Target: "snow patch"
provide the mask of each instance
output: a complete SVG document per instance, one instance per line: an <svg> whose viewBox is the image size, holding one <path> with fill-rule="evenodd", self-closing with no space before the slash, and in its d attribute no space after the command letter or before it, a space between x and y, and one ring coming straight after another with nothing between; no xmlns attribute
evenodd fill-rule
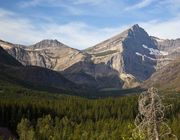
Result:
<svg viewBox="0 0 180 140"><path fill-rule="evenodd" d="M142 56L143 55L138 52L136 52L136 55Z"/></svg>
<svg viewBox="0 0 180 140"><path fill-rule="evenodd" d="M138 52L136 52L136 56L137 55L142 57L142 60L143 62L145 57L152 60L156 60L156 59L149 57Z"/></svg>
<svg viewBox="0 0 180 140"><path fill-rule="evenodd" d="M142 61L144 61L144 58L147 58L154 61L171 61L175 59L166 58L162 58L158 59L149 57L146 55L144 55L138 52L135 53L135 54L142 57Z"/></svg>
<svg viewBox="0 0 180 140"><path fill-rule="evenodd" d="M156 50L158 49L149 48L147 45L143 44L142 47L149 50L151 52L148 54L153 55L168 55L168 52L162 51Z"/></svg>

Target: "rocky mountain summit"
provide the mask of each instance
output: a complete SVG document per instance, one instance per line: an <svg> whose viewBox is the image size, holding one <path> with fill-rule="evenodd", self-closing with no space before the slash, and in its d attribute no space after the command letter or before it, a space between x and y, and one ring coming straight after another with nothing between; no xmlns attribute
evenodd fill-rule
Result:
<svg viewBox="0 0 180 140"><path fill-rule="evenodd" d="M30 46L17 45L2 41L0 41L0 45L10 54L20 62L24 65L29 65L38 66L50 69L61 73L68 79L73 82L82 86L99 89L108 88L125 88L136 87L142 82L150 78L152 74L171 62L175 59L180 56L180 39L172 40L168 40L160 39L156 37L149 36L147 32L137 24L119 34L96 45L85 50L78 50L70 47L56 40L44 40L40 42Z"/></svg>
<svg viewBox="0 0 180 140"><path fill-rule="evenodd" d="M143 81L150 77L151 75L155 70L154 66L156 65L155 56L154 54L150 54L148 49L146 48L147 46L154 49L158 49L157 48L153 41L152 41L150 36L141 28L137 25L134 25L129 29L120 34L105 41L91 48L86 50L86 52L92 55L92 58L95 63L100 63L102 62L108 65L117 71L119 75L120 79L122 79L124 83L123 87L128 87L137 86L139 82Z"/></svg>
<svg viewBox="0 0 180 140"><path fill-rule="evenodd" d="M82 60L83 61L85 57L82 52L72 48L71 48L61 43L56 40L44 40L40 42L30 46L15 45L2 41L0 41L0 45L6 50L7 50L9 54L10 54L15 58L20 61L23 65L30 65L43 67L58 71L61 71L78 62Z"/></svg>

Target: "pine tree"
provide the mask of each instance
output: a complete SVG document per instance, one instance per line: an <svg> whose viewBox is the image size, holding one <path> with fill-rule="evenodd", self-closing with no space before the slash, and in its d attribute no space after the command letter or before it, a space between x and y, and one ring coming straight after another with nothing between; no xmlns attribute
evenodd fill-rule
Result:
<svg viewBox="0 0 180 140"><path fill-rule="evenodd" d="M33 128L30 124L29 120L25 119L22 119L20 123L19 123L17 127L17 131L19 135L20 138L18 139L23 140L35 140L35 133Z"/></svg>

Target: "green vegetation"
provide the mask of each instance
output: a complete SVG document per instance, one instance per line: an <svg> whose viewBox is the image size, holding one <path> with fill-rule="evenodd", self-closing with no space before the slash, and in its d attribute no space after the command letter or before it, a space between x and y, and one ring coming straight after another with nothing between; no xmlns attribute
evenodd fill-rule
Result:
<svg viewBox="0 0 180 140"><path fill-rule="evenodd" d="M90 140L119 140L123 139L127 140L131 134L131 132L128 127L130 124L133 128L133 122L137 113L137 95L129 96L112 98L98 99L89 99L78 97L71 96L67 96L62 94L51 94L23 88L24 87L17 86L7 83L0 83L0 127L7 127L18 137L22 140ZM180 97L176 96L170 96L164 100L165 104L172 104L172 108L166 112L166 116L168 119L168 124L172 129L174 134L176 134L180 139L180 126L177 124L180 124Z"/></svg>

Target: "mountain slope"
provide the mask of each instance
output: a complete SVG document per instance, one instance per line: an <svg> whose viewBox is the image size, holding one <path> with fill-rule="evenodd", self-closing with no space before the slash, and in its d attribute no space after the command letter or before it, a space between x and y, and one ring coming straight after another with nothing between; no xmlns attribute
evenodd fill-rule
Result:
<svg viewBox="0 0 180 140"><path fill-rule="evenodd" d="M46 90L59 92L60 91L67 91L74 90L78 89L78 86L77 86L72 82L63 77L60 73L50 70L43 68L31 66L21 67L15 67L4 65L0 65L1 70L0 68L1 79L3 79L9 82L16 83L21 85L26 86L30 88L34 88Z"/></svg>
<svg viewBox="0 0 180 140"><path fill-rule="evenodd" d="M174 39L176 40L170 39L172 40L166 39L160 39L156 37L152 37L152 39L160 52L164 54L165 55L160 55L162 56L158 55L157 58L158 58L157 60L157 64L156 68L158 69L162 69L161 68L177 58L180 57L180 39Z"/></svg>
<svg viewBox="0 0 180 140"><path fill-rule="evenodd" d="M56 91L64 91L77 90L79 87L75 84L67 79L59 73L51 70L35 66L24 66L22 65L16 60L11 56L4 50L0 47L0 79L6 81L17 84L25 86L27 86L30 88L35 88Z"/></svg>
<svg viewBox="0 0 180 140"><path fill-rule="evenodd" d="M112 88L121 88L123 84L123 82L118 76L118 72L107 65L103 63L97 64L92 63L94 62L79 62L68 68L64 71L62 72L65 77L74 82L84 87L87 87L93 89Z"/></svg>
<svg viewBox="0 0 180 140"><path fill-rule="evenodd" d="M27 47L23 47L15 45L11 47L7 47L5 48L8 52L11 55L22 63L26 65L38 66L48 68L62 73L67 78L73 82L83 87L95 88L95 89L99 88L110 87L121 87L121 80L117 76L117 72L109 67L102 64L97 65L92 62L91 57L89 54L83 52L69 47L61 43L56 40L44 40L34 45ZM114 81L115 82L107 82L105 81L110 81L115 78L111 76L117 77ZM0 43L4 44L4 42L0 42ZM6 45L6 46L10 44L10 43Z"/></svg>
<svg viewBox="0 0 180 140"><path fill-rule="evenodd" d="M154 73L151 77L151 78L144 82L143 87L147 88L148 87L155 86L163 90L171 90L180 92L180 58L179 58L175 60L170 63L163 68Z"/></svg>

